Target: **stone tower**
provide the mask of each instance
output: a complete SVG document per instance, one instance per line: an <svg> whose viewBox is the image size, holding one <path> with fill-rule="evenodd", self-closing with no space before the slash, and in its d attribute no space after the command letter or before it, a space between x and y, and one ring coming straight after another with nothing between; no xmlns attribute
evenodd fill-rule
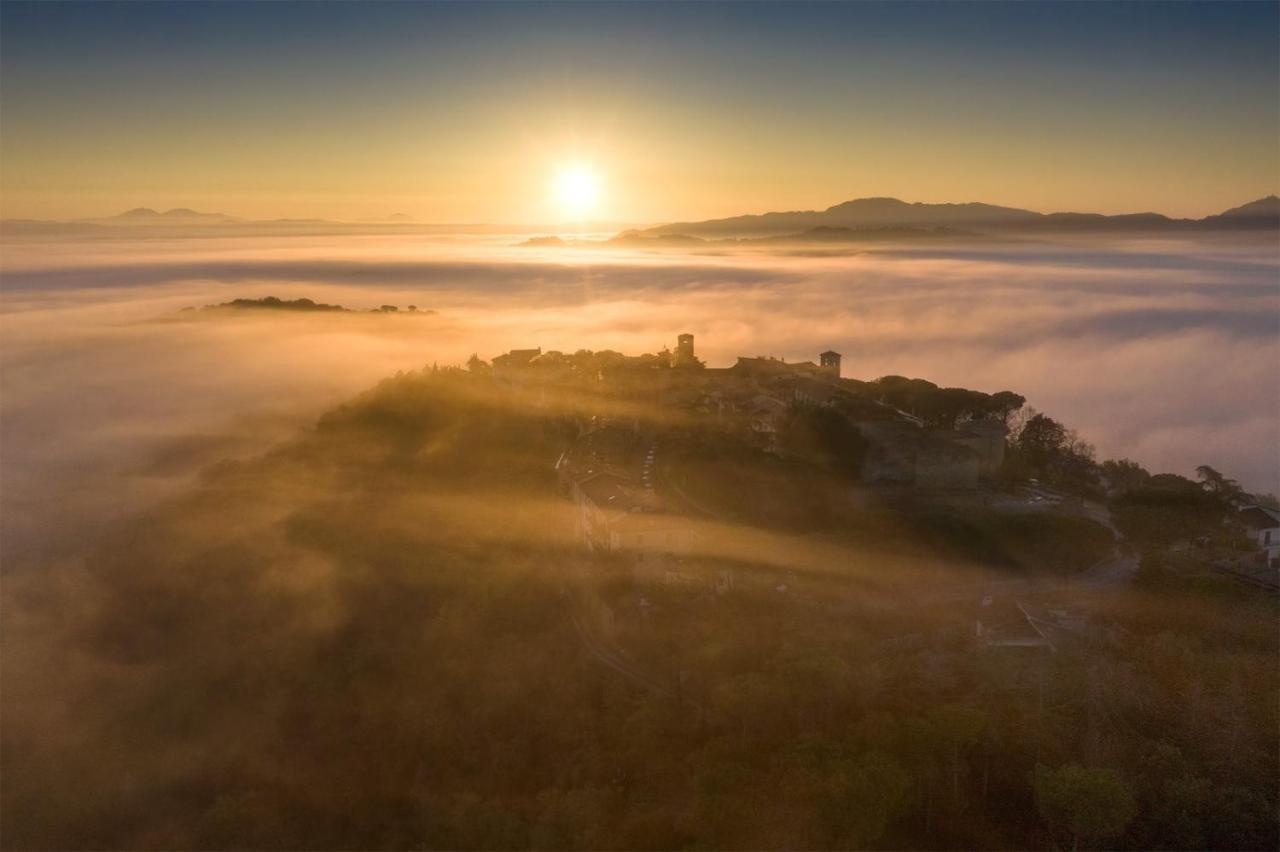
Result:
<svg viewBox="0 0 1280 852"><path fill-rule="evenodd" d="M824 352L820 353L820 366L826 371L839 378L841 374L841 354L833 351L828 350Z"/></svg>
<svg viewBox="0 0 1280 852"><path fill-rule="evenodd" d="M676 364L693 364L696 360L694 350L694 335L687 333L678 335L677 339Z"/></svg>

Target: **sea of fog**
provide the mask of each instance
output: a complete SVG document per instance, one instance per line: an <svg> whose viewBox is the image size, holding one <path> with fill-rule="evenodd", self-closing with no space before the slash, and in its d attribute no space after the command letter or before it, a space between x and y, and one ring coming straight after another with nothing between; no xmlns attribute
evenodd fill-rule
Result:
<svg viewBox="0 0 1280 852"><path fill-rule="evenodd" d="M923 377L943 385L1021 392L1031 405L1076 428L1105 457L1130 457L1153 470L1191 474L1197 464L1211 464L1253 489L1280 492L1280 250L1274 242L1109 241L1102 244L1054 241L958 249L682 253L517 247L518 236L389 235L5 240L0 247L0 508L7 561L55 560L66 547L134 506L177 489L204 465L260 451L344 398L399 370L462 362L473 353L487 358L511 348L658 350L686 331L696 335L699 355L713 366L730 365L738 355L769 354L803 361L830 347L844 354L844 375L868 379L888 374ZM363 310L386 304L419 306L419 315L196 315L181 308L266 295L311 298Z"/></svg>

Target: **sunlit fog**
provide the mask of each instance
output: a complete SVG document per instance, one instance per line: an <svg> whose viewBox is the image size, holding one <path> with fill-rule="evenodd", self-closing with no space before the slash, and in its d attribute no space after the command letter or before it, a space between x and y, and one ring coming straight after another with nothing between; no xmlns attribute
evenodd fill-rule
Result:
<svg viewBox="0 0 1280 852"><path fill-rule="evenodd" d="M1280 255L1269 240L1200 243L1180 240L1067 241L1011 247L920 250L893 248L815 256L777 252L542 251L518 246L526 235L145 239L114 242L42 241L6 246L4 312L5 439L8 445L4 519L18 544L23 526L49 517L47 499L74 514L121 510L123 493L142 497L224 455L258 449L312 420L316 411L396 371L464 363L472 353L487 359L510 348L658 350L693 332L708 364L728 366L741 354L811 360L826 347L844 352L844 375L870 380L890 373L983 390L1017 389L1034 406L1073 426L1106 457L1130 457L1153 469L1188 474L1209 463L1257 490L1280 491L1276 446L1280 390L1272 379L1280 353L1278 330ZM418 316L189 317L181 309L267 295L305 297L367 311L385 304L418 307Z"/></svg>
<svg viewBox="0 0 1280 852"><path fill-rule="evenodd" d="M1273 850L1280 847L1280 129L1280 7L1273 3L961 3L923 2L157 3L4 0L0 24L0 852L91 850Z"/></svg>

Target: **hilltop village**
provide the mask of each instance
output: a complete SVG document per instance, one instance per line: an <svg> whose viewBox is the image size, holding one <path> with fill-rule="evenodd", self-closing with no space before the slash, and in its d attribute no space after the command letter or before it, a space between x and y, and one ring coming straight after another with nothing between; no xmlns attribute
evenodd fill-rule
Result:
<svg viewBox="0 0 1280 852"><path fill-rule="evenodd" d="M1057 560L1063 572L1092 570L1103 582L1126 581L1138 564L1112 519L1108 503L1125 489L1120 474L1072 448L1066 437L1064 477L1078 464L1090 488L1049 487L1006 457L1011 423L1025 418L1023 397L1008 390L991 393L938 386L922 379L888 376L869 381L844 377L842 353L824 350L813 360L795 362L769 356L739 357L731 367L707 367L697 355L693 334L679 334L675 349L631 357L614 351L516 349L485 362L473 355L468 370L486 376L523 403L542 410L565 404L570 428L554 467L561 489L577 506L577 536L590 553L620 555L658 577L688 575L704 521L797 524L811 531L838 528L868 516L870 507L892 507L921 540L947 532L927 529L932 514L943 513L942 528L966 528L975 512L990 517L1041 516L1040 526L1062 525L1065 545L1060 549L1040 530L1034 534L1044 552L1032 560L1040 569ZM1239 516L1265 553L1259 570L1252 542L1240 553L1196 557L1194 570L1225 571L1245 581L1275 589L1274 563L1261 527L1276 524L1270 509L1252 508ZM1198 493L1200 485L1162 474L1149 481ZM1195 536L1188 533L1185 544L1173 539L1161 546L1177 551L1194 546ZM1227 534L1228 550L1244 546Z"/></svg>
<svg viewBox="0 0 1280 852"><path fill-rule="evenodd" d="M55 694L58 707L99 709L91 697L112 694L105 717L63 716L77 736L17 737L12 777L26 780L27 835L57 825L57 843L15 843L16 848L78 848L103 825L102 847L240 848L641 849L1066 848L1057 815L1036 801L1087 784L1108 796L1118 848L1182 848L1193 830L1197 848L1274 848L1275 779L1275 600L1205 565L1229 554L1254 560L1279 531L1265 506L1232 525L1239 503L1262 501L1208 468L1199 483L1122 460L1096 463L1062 423L1024 410L1016 393L980 393L907 378L847 379L835 351L801 363L749 356L719 370L702 366L690 336L669 352L630 357L614 352L518 351L452 368L434 365L388 377L264 455L215 465L181 499L167 500L67 567L29 616L63 636L68 612L85 613L73 646L84 684ZM193 718L191 696L218 696L212 718ZM209 742L213 760L189 761L193 742ZM86 807L80 791L121 778ZM1162 829L1171 806L1180 816L1177 836ZM36 653L24 665L43 674L50 658ZM377 783L351 785L377 768Z"/></svg>
<svg viewBox="0 0 1280 852"><path fill-rule="evenodd" d="M673 351L631 357L614 352L512 350L486 363L474 357L468 365L472 372L490 372L496 381L544 408L566 390L576 389L610 403L578 419L576 436L555 464L559 481L580 507L580 535L593 551L628 551L642 559L689 549L687 518L718 514L697 498L697 476L679 465L692 435L785 465L839 470L850 485L885 494L909 494L924 498L975 500L988 495L1003 466L1008 416L1022 406L1023 398L1008 391L993 395L960 389L942 389L922 380L890 377L868 382L842 377L842 354L826 350L814 361L789 362L775 357L741 357L729 368L709 368L696 356L694 335L681 334Z"/></svg>
<svg viewBox="0 0 1280 852"><path fill-rule="evenodd" d="M610 352L573 354L535 349L513 350L492 360L495 377L516 387L579 382L609 384L611 392L639 403L653 403L658 410L699 419L710 419L722 429L738 433L766 452L782 456L795 455L800 451L779 438L785 424L803 410L826 409L851 425L864 446L860 478L868 484L905 486L938 491L974 490L997 474L1003 461L1008 415L1022 406L1023 398L1008 391L993 395L959 389L940 389L927 381L888 377L870 383L842 377L842 355L831 350L821 353L818 361L791 362L768 356L739 357L733 367L707 368L695 355L694 335L681 334L675 352L664 351L655 355L625 356ZM932 401L929 419L897 407L895 403L931 395L947 398ZM633 416L630 427L639 432L642 418Z"/></svg>

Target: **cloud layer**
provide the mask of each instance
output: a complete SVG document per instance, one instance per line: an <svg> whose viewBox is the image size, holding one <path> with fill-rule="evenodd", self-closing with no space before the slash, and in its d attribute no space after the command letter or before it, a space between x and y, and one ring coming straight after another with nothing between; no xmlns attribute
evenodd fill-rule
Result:
<svg viewBox="0 0 1280 852"><path fill-rule="evenodd" d="M491 356L509 348L657 350L686 330L697 335L699 353L713 365L728 365L738 355L770 354L804 360L829 347L845 353L845 375L866 378L893 373L990 391L1008 388L1077 429L1106 456L1129 456L1154 469L1189 473L1196 464L1211 463L1255 489L1279 490L1280 258L1274 245L1162 243L1048 245L996 250L870 252L811 257L751 253L661 254L514 249L490 238L460 238L423 245L418 237L323 238L141 241L7 244L3 273L3 505L9 553L51 558L72 532L88 532L118 511L177 486L195 469L224 456L253 452L310 421L321 409L397 370ZM434 316L179 316L180 307L265 295L311 298L358 308L410 303L437 311Z"/></svg>

